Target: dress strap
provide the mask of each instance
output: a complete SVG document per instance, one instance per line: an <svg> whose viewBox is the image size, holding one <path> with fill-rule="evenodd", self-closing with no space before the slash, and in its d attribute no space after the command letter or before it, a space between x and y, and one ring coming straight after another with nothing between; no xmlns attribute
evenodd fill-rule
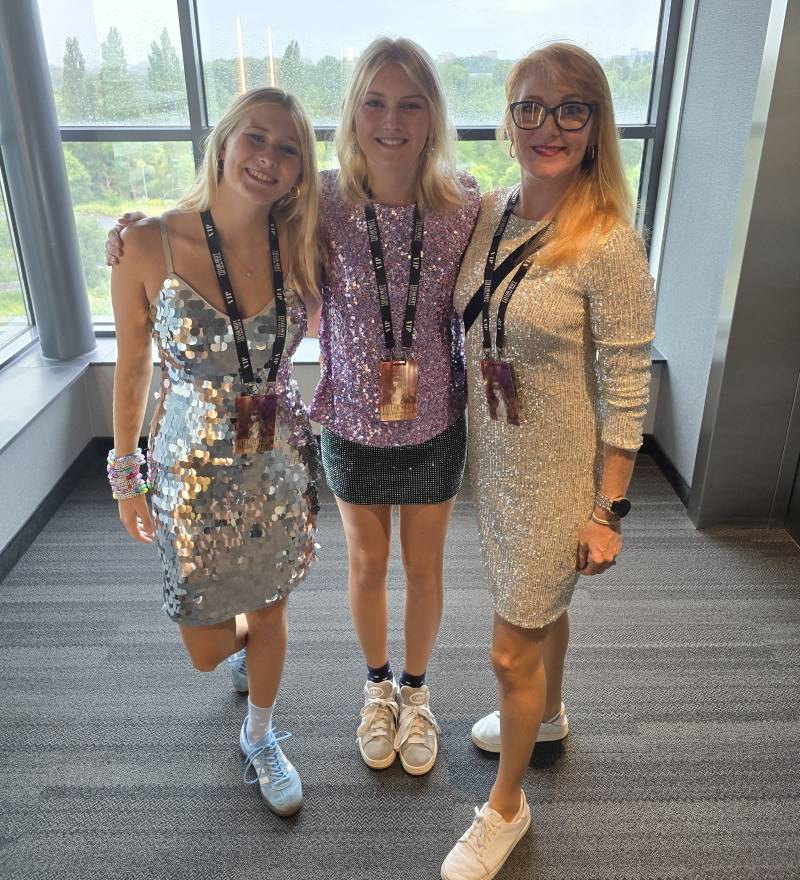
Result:
<svg viewBox="0 0 800 880"><path fill-rule="evenodd" d="M167 228L165 220L162 215L159 220L162 242L167 269L168 274L173 274L174 272L172 255Z"/></svg>

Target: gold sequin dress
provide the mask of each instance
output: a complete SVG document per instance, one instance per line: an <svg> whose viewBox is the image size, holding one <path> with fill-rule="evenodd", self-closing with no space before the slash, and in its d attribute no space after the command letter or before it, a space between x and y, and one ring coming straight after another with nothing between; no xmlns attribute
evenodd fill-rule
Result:
<svg viewBox="0 0 800 880"><path fill-rule="evenodd" d="M506 358L512 362L517 379L521 424L517 426L490 419L481 379L482 336L480 314L466 336L468 391L468 463L490 591L496 612L506 621L527 628L540 627L557 618L568 607L575 584L578 531L591 515L601 467L601 441L626 449L639 448L648 394L653 333L653 285L640 235L619 223L603 243L595 242L576 264L547 270L534 264L510 301L505 322ZM455 293L455 307L460 314L482 282L487 252L511 190L505 189L485 194L475 231L465 255ZM540 226L512 214L497 256L497 265ZM494 342L498 304L512 275L508 276L491 297L490 322Z"/></svg>
<svg viewBox="0 0 800 880"><path fill-rule="evenodd" d="M238 613L262 607L288 594L304 577L315 558L316 481L319 470L317 446L291 370L291 356L306 331L306 313L301 299L287 287L287 338L275 388L278 399L274 449L258 454L235 454L233 448L234 430L231 422L242 387L231 325L227 314L216 309L174 272L164 220L160 221L168 273L151 306L152 331L162 367L159 400L151 428L148 459L148 473L157 544L164 570L164 611L177 622L186 625L208 625L226 620ZM265 366L277 332L274 300L259 313L243 321L256 376L266 377Z"/></svg>

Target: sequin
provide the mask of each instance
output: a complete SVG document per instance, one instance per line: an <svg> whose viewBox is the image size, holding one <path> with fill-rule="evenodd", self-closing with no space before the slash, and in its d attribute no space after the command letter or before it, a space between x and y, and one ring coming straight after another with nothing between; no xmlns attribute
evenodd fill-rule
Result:
<svg viewBox="0 0 800 880"><path fill-rule="evenodd" d="M319 471L317 447L299 391L291 373L291 358L306 330L306 314L300 298L287 289L287 343L275 387L278 401L274 450L256 455L236 455L233 451L235 400L242 389L230 321L172 273L165 281L151 308L153 337L161 359L161 391L152 425L149 449L149 478L156 537L164 572L164 610L170 617L184 625L206 625L224 621L243 611L258 609L287 595L303 578L316 557L315 531L316 487ZM248 341L261 381L266 379L266 352L271 351L276 329L274 310L270 305L263 313L244 320Z"/></svg>
<svg viewBox="0 0 800 880"><path fill-rule="evenodd" d="M323 428L321 439L321 448L327 484L338 498L352 504L436 504L445 502L456 495L461 485L466 457L466 421L462 415L456 422L439 435L420 444L385 447L366 446L344 439Z"/></svg>
<svg viewBox="0 0 800 880"><path fill-rule="evenodd" d="M370 257L363 206L346 204L338 192L335 172L322 172L321 234L326 271L320 328L321 376L311 408L311 416L338 436L362 445L387 447L422 443L442 433L463 414L465 403L462 323L453 309L452 292L460 261L476 219L480 199L476 182L468 175L460 176L466 195L464 206L449 215L430 213L425 217L421 279L412 356L419 362L418 415L414 421L386 423L378 418L379 393L378 366L385 353L375 277ZM402 325L408 285L413 206L376 205L376 211L385 253L393 324L397 336Z"/></svg>
<svg viewBox="0 0 800 880"><path fill-rule="evenodd" d="M539 627L558 617L569 604L577 576L575 569L578 532L591 513L600 476L600 441L629 450L639 448L648 395L654 302L653 285L641 240L636 231L619 223L602 244L594 243L576 264L548 269L534 265L510 301L506 318L506 356L512 362L517 379L521 426L490 420L481 380L482 333L479 318L465 338L468 388L468 461L490 590L497 614L509 622L526 627ZM482 281L487 251L510 191L506 189L485 195L476 229L464 258L455 293L455 306L461 313ZM533 233L538 225L512 215L498 254L497 263ZM494 335L498 305L510 277L493 295L489 316Z"/></svg>

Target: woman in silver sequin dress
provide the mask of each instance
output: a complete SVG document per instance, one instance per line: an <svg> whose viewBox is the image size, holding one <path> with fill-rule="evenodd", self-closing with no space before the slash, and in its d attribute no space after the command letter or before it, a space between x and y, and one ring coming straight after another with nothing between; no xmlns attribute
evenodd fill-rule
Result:
<svg viewBox="0 0 800 880"><path fill-rule="evenodd" d="M653 286L640 236L629 226L632 210L621 161L609 88L601 66L588 53L570 44L552 44L519 61L507 77L505 129L520 165L521 183L516 203L513 189L484 195L478 223L463 262L455 296L457 310L470 316L469 301L482 305L484 277L492 278L511 252L545 229L531 248L538 248L526 273L523 250L502 282L493 277L488 312L488 353L481 311L466 335L469 415L469 465L491 595L495 611L491 655L500 690L500 710L475 724L472 737L481 748L501 753L497 778L487 802L446 859L441 874L448 880L482 880L494 875L531 823L522 784L536 738L554 740L567 736L567 719L561 699L561 682L568 635L567 609L578 574L595 575L613 564L621 548L620 519L629 506L625 496L641 436L648 391L653 318ZM513 401L517 425L489 403L501 392ZM498 313L501 301L507 300L502 349L497 342ZM517 392L492 380L508 373L510 363ZM495 270L486 258L499 238Z"/></svg>
<svg viewBox="0 0 800 880"><path fill-rule="evenodd" d="M353 622L366 660L368 674L357 734L358 751L372 769L386 769L398 757L409 774L420 775L432 770L438 754L438 725L431 709L425 675L442 616L444 543L449 519L462 478L466 456L465 385L462 324L453 307L452 296L459 264L478 214L480 200L476 180L455 170L454 140L436 67L422 48L407 39L378 38L364 50L354 69L336 139L341 170L321 173L320 237L325 271L320 334L321 376L310 411L322 427L321 442L327 481L337 499L348 543L348 585ZM403 562L406 576L404 668L397 686L388 657L387 577L394 505L398 508ZM381 419L381 362L393 354L417 363L416 413L410 419ZM394 353L386 349L365 209L371 203L384 250L388 303L398 347ZM411 351L402 345L411 275L412 233L420 214L424 229ZM111 265L122 251L113 229L106 246ZM128 214L125 223L143 215ZM391 400L391 381L385 390Z"/></svg>
<svg viewBox="0 0 800 880"><path fill-rule="evenodd" d="M140 434L152 371L151 338L156 344L161 366L160 396L148 446L152 517L143 495L119 502L121 519L132 536L146 544L155 539L164 569L164 611L177 623L191 661L198 670L209 671L246 645L250 705L240 736L240 745L271 809L284 816L299 808L303 790L297 772L284 756L271 727L271 713L280 680L286 645L286 597L302 581L315 557L317 448L291 369L291 355L306 331L306 305L314 310L319 302L316 233L318 186L313 129L296 100L276 89L257 89L238 97L210 136L194 188L177 211L138 223L125 231L125 254L111 275L118 346L114 393L115 452L118 457L132 451ZM259 445L243 442L237 433L237 422L256 400L275 416L260 416ZM272 357L278 373L268 385L267 363ZM235 339L235 327L243 330L244 341Z"/></svg>

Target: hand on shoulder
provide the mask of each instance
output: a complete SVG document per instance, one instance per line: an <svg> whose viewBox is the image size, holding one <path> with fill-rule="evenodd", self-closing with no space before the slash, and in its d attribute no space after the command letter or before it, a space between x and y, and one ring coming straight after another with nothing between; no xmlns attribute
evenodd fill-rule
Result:
<svg viewBox="0 0 800 880"><path fill-rule="evenodd" d="M161 251L160 217L143 217L126 226L120 231L120 238L123 245L119 257L120 264L127 263L147 255L151 248L156 247Z"/></svg>

